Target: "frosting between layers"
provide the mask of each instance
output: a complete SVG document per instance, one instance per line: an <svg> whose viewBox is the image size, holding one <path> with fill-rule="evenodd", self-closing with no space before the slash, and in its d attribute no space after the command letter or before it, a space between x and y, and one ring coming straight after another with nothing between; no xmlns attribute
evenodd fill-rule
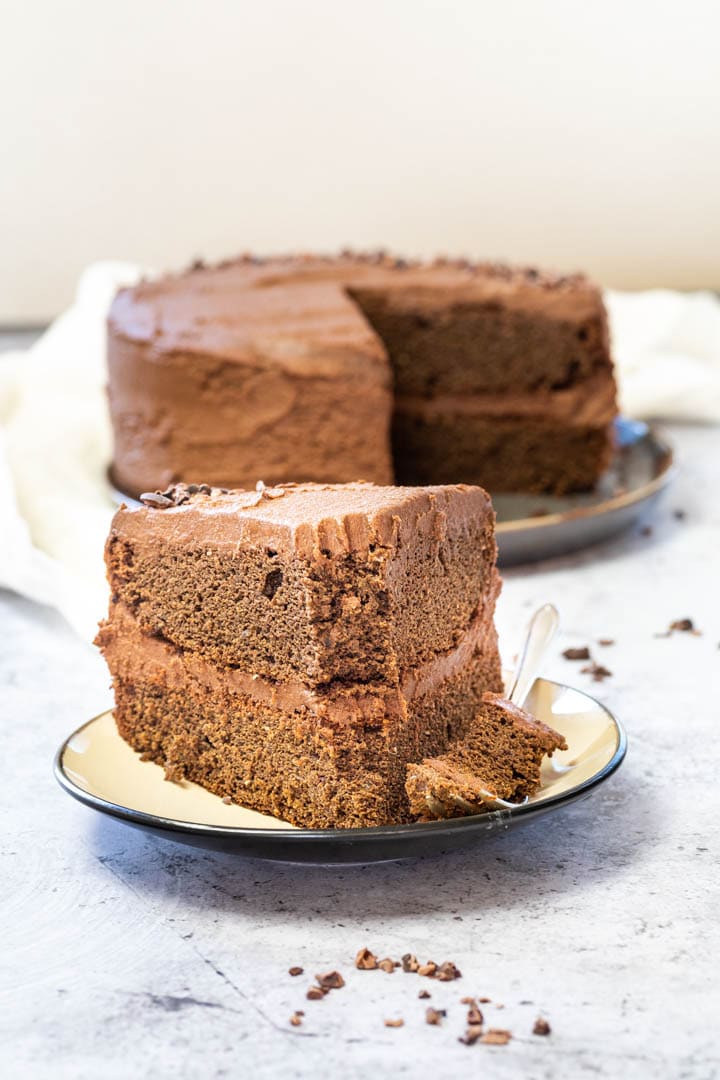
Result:
<svg viewBox="0 0 720 1080"><path fill-rule="evenodd" d="M113 606L109 620L101 625L97 640L114 678L127 681L156 683L174 689L183 689L194 682L211 691L228 691L289 713L298 712L305 721L308 713L320 723L338 727L354 726L383 727L388 721L405 719L408 703L431 692L447 680L460 673L476 655L486 655L497 646L492 614L498 582L490 591L481 611L464 633L455 648L436 657L405 676L399 688L386 687L381 684L332 687L323 690L313 689L299 681L278 682L234 668L220 667L188 650L182 651L160 639L144 634L131 610L120 601Z"/></svg>
<svg viewBox="0 0 720 1080"><path fill-rule="evenodd" d="M441 397L429 399L418 397L398 397L395 402L395 412L429 421L448 416L477 418L488 417L505 419L524 418L560 421L571 426L604 425L611 423L616 414L615 383L610 370L601 369L594 372L588 377L569 386L558 389L541 388L525 392L514 391L457 395L445 394Z"/></svg>
<svg viewBox="0 0 720 1080"><path fill-rule="evenodd" d="M361 483L344 485L278 485L281 496L267 499L254 492L212 490L211 495L193 494L184 504L163 509L121 507L114 516L110 535L124 537L146 545L213 547L238 551L247 546L267 547L308 559L351 554L366 555L372 547L397 548L420 533L440 541L495 518L488 494L481 488L461 484L442 487L410 488L382 487Z"/></svg>

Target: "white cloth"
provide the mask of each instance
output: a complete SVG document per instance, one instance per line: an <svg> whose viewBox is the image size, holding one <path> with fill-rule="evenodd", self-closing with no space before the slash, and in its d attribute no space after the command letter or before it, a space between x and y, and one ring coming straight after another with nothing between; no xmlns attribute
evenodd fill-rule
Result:
<svg viewBox="0 0 720 1080"><path fill-rule="evenodd" d="M108 598L101 553L114 507L105 475L111 453L111 433L105 397L105 318L116 288L139 280L141 269L128 264L97 263L83 273L74 303L27 352L0 354L0 585L56 607L83 636L92 637ZM622 411L631 417L720 422L720 301L710 293L682 294L657 289L642 293L607 292Z"/></svg>

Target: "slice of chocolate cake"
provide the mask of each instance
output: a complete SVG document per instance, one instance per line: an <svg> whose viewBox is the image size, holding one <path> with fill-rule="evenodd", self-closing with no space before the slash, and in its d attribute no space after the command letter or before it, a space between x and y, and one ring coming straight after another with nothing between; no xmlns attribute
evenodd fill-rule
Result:
<svg viewBox="0 0 720 1080"><path fill-rule="evenodd" d="M149 497L142 509L117 511L105 550L112 604L97 638L113 675L118 730L137 751L166 767L173 778L185 777L251 808L309 827L348 827L408 820L409 810L404 787L406 762L442 753L473 719L485 691L500 688L501 680L493 613L499 582L495 566L494 517L488 496L482 489L462 486L413 489L307 484L238 493L180 485Z"/></svg>
<svg viewBox="0 0 720 1080"><path fill-rule="evenodd" d="M540 783L540 769L543 758L558 749L568 749L563 737L525 711L496 693L489 692L484 695L478 712L461 736L453 740L444 754L408 765L406 788L413 816L420 819L446 818L481 813L497 799L518 803L536 791Z"/></svg>

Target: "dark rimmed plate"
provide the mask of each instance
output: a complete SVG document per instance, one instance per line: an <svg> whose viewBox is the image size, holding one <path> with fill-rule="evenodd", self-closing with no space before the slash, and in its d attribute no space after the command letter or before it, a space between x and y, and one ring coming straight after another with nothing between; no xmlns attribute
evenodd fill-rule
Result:
<svg viewBox="0 0 720 1080"><path fill-rule="evenodd" d="M674 475L673 449L656 431L643 422L619 418L616 422L616 448L612 463L593 491L560 497L517 494L493 493L493 503L497 516L497 536L500 565L508 566L566 554L606 540L639 522L646 516Z"/></svg>
<svg viewBox="0 0 720 1080"><path fill-rule="evenodd" d="M119 736L110 710L80 727L60 748L55 758L55 775L63 788L82 803L147 831L194 846L273 860L309 863L365 863L445 852L481 841L495 831L518 825L589 795L620 766L626 751L626 738L620 725L606 708L586 693L548 680L537 679L527 705L535 715L564 735L569 748L544 761L541 789L524 805L454 820L361 829L312 830L295 828L281 821L235 805L226 805L223 800L191 782L168 783L161 767L142 760Z"/></svg>

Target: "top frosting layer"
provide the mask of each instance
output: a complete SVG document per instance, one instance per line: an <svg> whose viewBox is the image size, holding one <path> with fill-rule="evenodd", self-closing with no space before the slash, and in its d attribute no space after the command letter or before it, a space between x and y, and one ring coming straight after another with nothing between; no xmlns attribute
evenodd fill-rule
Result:
<svg viewBox="0 0 720 1080"><path fill-rule="evenodd" d="M393 296L405 305L416 297L427 311L465 303L501 303L508 308L578 323L595 313L601 303L599 289L582 275L556 276L530 268L516 269L497 264L442 260L422 264L380 256L343 255L331 258L292 256L263 260L247 257L213 267L198 267L179 275L162 277L119 292L109 316L110 332L131 341L149 343L155 356L176 352L202 353L266 367L269 362L296 374L310 363L322 368L351 364L361 355L383 365L384 353L350 296L381 290L392 304Z"/></svg>
<svg viewBox="0 0 720 1080"><path fill-rule="evenodd" d="M439 487L412 488L384 487L361 483L341 485L289 484L268 488L260 483L256 491L231 491L194 485L177 484L163 493L148 493L144 498L147 505L134 509L120 507L113 521L111 534L167 545L229 547L256 545L307 558L357 553L366 554L375 547L400 548L413 537L423 533L441 541L449 531L456 534L493 515L489 496L483 489L462 484Z"/></svg>

